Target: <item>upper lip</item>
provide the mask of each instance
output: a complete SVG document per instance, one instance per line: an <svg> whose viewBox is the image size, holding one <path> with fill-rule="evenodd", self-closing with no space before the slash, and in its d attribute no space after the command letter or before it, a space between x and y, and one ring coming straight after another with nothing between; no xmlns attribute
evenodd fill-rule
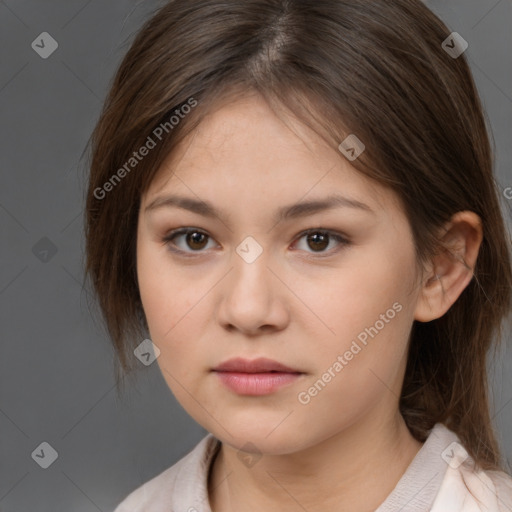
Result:
<svg viewBox="0 0 512 512"><path fill-rule="evenodd" d="M265 358L260 358L253 360L249 360L241 358L234 358L223 362L213 369L215 371L237 372L244 373L256 373L276 371L278 372L297 373L301 373L300 371L286 366L276 361Z"/></svg>

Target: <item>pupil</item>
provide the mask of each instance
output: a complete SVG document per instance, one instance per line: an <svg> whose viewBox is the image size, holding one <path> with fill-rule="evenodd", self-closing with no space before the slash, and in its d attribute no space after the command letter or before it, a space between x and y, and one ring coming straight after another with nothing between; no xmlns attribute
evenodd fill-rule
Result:
<svg viewBox="0 0 512 512"><path fill-rule="evenodd" d="M314 234L308 236L308 242L313 242L313 244L316 244L320 243L320 247L317 246L316 249L325 249L325 247L329 244L327 243L328 235L319 233L314 233ZM319 242L318 238L322 239ZM315 246L311 248L315 249Z"/></svg>
<svg viewBox="0 0 512 512"><path fill-rule="evenodd" d="M188 234L188 243L190 240L192 246L197 243L199 244L199 247L191 247L194 248L203 248L201 247L205 244L201 244L201 238L205 238L205 235L201 233L195 232Z"/></svg>

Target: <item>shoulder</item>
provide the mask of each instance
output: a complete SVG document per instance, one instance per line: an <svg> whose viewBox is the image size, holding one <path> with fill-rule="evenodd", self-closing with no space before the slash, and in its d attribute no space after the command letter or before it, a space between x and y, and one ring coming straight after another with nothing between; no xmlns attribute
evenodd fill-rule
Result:
<svg viewBox="0 0 512 512"><path fill-rule="evenodd" d="M182 502L190 505L197 500L197 496L207 496L207 473L210 462L220 443L212 434L208 434L186 455L172 466L168 468L127 495L113 512L162 512L179 508Z"/></svg>
<svg viewBox="0 0 512 512"><path fill-rule="evenodd" d="M512 511L512 477L504 472L495 470L478 470L467 468L463 464L461 474L468 494L465 500L474 501L476 506L475 510L488 512L508 512Z"/></svg>
<svg viewBox="0 0 512 512"><path fill-rule="evenodd" d="M435 426L425 444L429 443L431 438L429 457L438 463L431 466L436 472L435 476L439 476L439 482L435 498L429 511L434 512L512 512L512 477L503 471L495 470L485 470L474 463L456 433L447 428L444 424L438 422ZM438 464L442 460L445 464Z"/></svg>
<svg viewBox="0 0 512 512"><path fill-rule="evenodd" d="M512 476L502 471L485 471L486 475L490 478L494 486L496 493L499 508L499 512L508 512L512 510Z"/></svg>
<svg viewBox="0 0 512 512"><path fill-rule="evenodd" d="M431 512L442 512L449 510L456 512L512 512L512 477L503 471L493 470L485 470L475 467L471 458L465 459L460 454L458 463L454 458L449 464L440 489Z"/></svg>

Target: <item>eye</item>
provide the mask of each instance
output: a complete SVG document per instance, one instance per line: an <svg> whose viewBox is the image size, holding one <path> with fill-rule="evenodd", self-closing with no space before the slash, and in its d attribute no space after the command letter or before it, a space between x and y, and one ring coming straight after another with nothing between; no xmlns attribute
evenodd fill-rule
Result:
<svg viewBox="0 0 512 512"><path fill-rule="evenodd" d="M322 253L329 252L327 253L337 252L340 248L336 249L333 251L324 251L329 245L330 241L335 240L338 245L344 246L349 245L349 241L338 233L327 230L323 230L319 228L310 229L300 235L299 240L306 237L306 245L313 249L313 253Z"/></svg>
<svg viewBox="0 0 512 512"><path fill-rule="evenodd" d="M180 228L182 229L175 230L170 233L162 240L170 251L180 253L200 252L201 250L205 248L209 235L198 229L192 228ZM175 238L185 237L185 243L192 251L183 250L181 247L177 249L172 246L178 245L174 243Z"/></svg>
<svg viewBox="0 0 512 512"><path fill-rule="evenodd" d="M168 248L172 252L195 256L193 253L199 253L207 247L210 238L208 234L197 228L181 228L171 232L161 240ZM298 240L305 238L307 246L313 249L312 252L319 254L337 252L337 250L326 251L325 249L329 246L332 240L336 241L338 245L345 246L350 243L345 237L335 232L318 228L314 228L301 233ZM175 239L183 238L185 246L179 247L179 244L175 243Z"/></svg>

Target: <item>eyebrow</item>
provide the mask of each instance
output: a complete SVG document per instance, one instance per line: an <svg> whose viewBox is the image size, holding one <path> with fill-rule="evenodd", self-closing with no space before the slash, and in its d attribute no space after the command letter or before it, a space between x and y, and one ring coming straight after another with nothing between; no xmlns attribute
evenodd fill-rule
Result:
<svg viewBox="0 0 512 512"><path fill-rule="evenodd" d="M302 217L327 210L344 207L356 209L373 214L376 214L368 205L357 200L340 195L332 195L320 200L303 201L298 203L282 207L278 209L273 219L276 223L282 221ZM154 199L145 209L145 213L159 209L164 207L169 208L175 207L187 210L209 218L214 218L225 219L225 215L210 203L189 197L174 195L166 195Z"/></svg>

